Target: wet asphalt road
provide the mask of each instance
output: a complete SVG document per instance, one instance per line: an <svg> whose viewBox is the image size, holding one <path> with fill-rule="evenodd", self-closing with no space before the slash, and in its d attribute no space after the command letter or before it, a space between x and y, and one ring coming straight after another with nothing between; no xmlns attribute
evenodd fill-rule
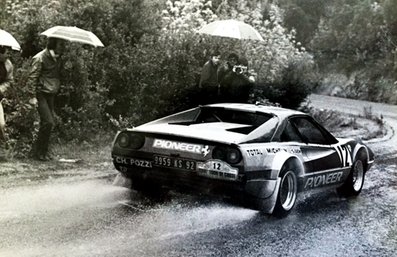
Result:
<svg viewBox="0 0 397 257"><path fill-rule="evenodd" d="M78 170L79 176L60 176L27 183L22 182L12 183L18 176L2 179L0 187L0 256L177 256L359 256L397 256L397 178L396 137L390 128L388 135L381 140L368 142L377 155L377 161L368 174L362 193L355 199L346 199L338 197L334 191L309 195L301 195L298 203L291 215L281 220L262 215L255 211L234 206L218 199L172 193L169 199L160 203L152 202L130 190L112 185L115 172L110 168L106 174L88 170ZM368 103L349 101L345 99L319 97L314 95L312 101L314 105L323 108L341 108L345 111L360 111ZM396 106L381 106L387 124L397 130L397 115ZM372 112L379 112L374 106Z"/></svg>

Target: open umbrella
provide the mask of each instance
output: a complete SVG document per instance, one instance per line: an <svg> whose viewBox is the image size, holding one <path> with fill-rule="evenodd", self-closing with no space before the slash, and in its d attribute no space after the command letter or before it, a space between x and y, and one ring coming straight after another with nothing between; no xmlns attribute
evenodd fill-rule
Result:
<svg viewBox="0 0 397 257"><path fill-rule="evenodd" d="M263 39L257 30L256 30L250 25L243 22L238 21L230 19L228 20L220 20L212 22L202 27L198 32L199 33L207 34L215 36L226 37L240 39L258 40L263 41Z"/></svg>
<svg viewBox="0 0 397 257"><path fill-rule="evenodd" d="M0 29L0 46L5 46L10 47L14 50L20 51L22 49L17 41L11 34L4 30Z"/></svg>
<svg viewBox="0 0 397 257"><path fill-rule="evenodd" d="M92 45L96 47L102 47L104 46L102 42L100 40L94 33L72 26L55 26L41 33L41 35L44 35L48 37L58 38L66 40L73 42L78 42L80 43Z"/></svg>

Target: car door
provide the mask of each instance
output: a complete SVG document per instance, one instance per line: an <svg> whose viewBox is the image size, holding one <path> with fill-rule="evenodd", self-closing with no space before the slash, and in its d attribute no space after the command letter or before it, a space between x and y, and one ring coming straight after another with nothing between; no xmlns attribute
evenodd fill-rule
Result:
<svg viewBox="0 0 397 257"><path fill-rule="evenodd" d="M303 173L298 178L299 184L301 190L307 190L329 186L337 186L341 185L348 175L350 169L351 163L349 155L351 154L348 146L341 145L336 138L332 136L329 132L308 115L297 115L288 118L286 125L280 137L280 141L292 145L300 147L304 163L303 164L305 168Z"/></svg>
<svg viewBox="0 0 397 257"><path fill-rule="evenodd" d="M320 125L314 120L308 116L297 116L290 118L291 124L296 128L298 132L304 143L301 147L302 153L306 156L307 160L306 166L311 168L306 172L310 173L314 173L323 171L332 170L340 168L340 158L336 147L332 145L339 143L335 138Z"/></svg>

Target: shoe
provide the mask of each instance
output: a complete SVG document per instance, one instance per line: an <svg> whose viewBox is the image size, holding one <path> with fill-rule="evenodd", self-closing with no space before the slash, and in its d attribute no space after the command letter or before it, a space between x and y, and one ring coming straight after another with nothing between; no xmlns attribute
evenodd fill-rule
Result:
<svg viewBox="0 0 397 257"><path fill-rule="evenodd" d="M0 152L0 162L6 162L8 161L7 154L5 150L1 149Z"/></svg>
<svg viewBox="0 0 397 257"><path fill-rule="evenodd" d="M4 155L0 155L0 162L7 162L8 160L8 158Z"/></svg>
<svg viewBox="0 0 397 257"><path fill-rule="evenodd" d="M45 156L46 155L35 155L34 158L35 160L42 161L42 162L49 161Z"/></svg>
<svg viewBox="0 0 397 257"><path fill-rule="evenodd" d="M46 161L51 161L52 159L52 157L50 155L46 154L41 154L35 153L33 157L36 160L45 162Z"/></svg>
<svg viewBox="0 0 397 257"><path fill-rule="evenodd" d="M48 161L52 161L54 159L53 156L47 153L47 154L44 155L44 158Z"/></svg>

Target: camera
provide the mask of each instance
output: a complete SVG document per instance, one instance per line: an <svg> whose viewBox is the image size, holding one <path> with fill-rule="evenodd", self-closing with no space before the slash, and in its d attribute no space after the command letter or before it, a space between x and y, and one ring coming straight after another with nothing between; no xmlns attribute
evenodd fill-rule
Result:
<svg viewBox="0 0 397 257"><path fill-rule="evenodd" d="M237 74L242 74L247 72L247 66L239 65L234 65L232 71L235 72Z"/></svg>

